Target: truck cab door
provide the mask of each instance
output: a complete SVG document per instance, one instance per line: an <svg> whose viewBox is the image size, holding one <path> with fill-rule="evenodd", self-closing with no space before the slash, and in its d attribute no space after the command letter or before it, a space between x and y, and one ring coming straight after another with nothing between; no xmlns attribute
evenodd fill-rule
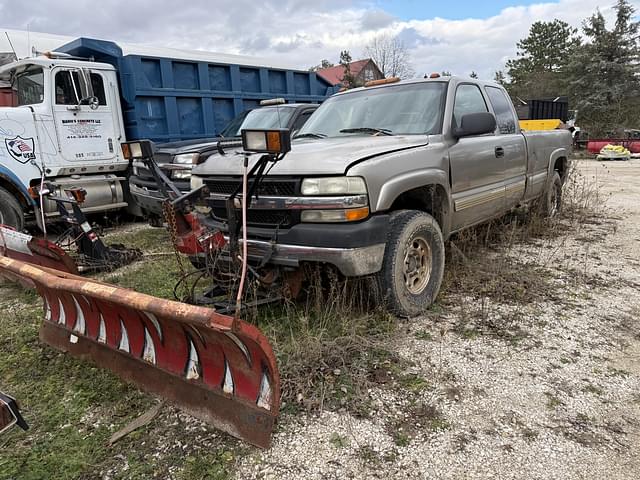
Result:
<svg viewBox="0 0 640 480"><path fill-rule="evenodd" d="M459 138L449 149L451 186L454 209L452 220L453 230L457 230L496 216L503 212L505 207L504 162L504 149L495 134L486 134ZM473 83L461 83L456 87L451 124L451 129L460 127L461 116L471 113L489 112L488 104L479 86Z"/></svg>
<svg viewBox="0 0 640 480"><path fill-rule="evenodd" d="M84 75L80 68L66 67L58 67L53 72L53 106L55 127L60 153L64 161L89 163L93 161L113 161L117 160L118 135L114 127L113 102L112 95L108 95L105 86L109 84L102 71L94 70L90 71L86 69ZM83 75L90 80L93 98L83 98L82 79Z"/></svg>
<svg viewBox="0 0 640 480"><path fill-rule="evenodd" d="M496 118L498 146L504 152L504 164L503 177L505 185L505 211L515 207L523 199L526 185L527 163L526 140L520 131L518 122L512 103L503 90L497 87L486 86L485 90L494 114Z"/></svg>

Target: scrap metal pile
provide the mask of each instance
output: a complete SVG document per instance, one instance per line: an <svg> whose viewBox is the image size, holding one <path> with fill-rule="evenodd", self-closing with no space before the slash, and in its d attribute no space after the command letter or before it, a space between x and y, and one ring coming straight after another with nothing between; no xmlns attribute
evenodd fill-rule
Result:
<svg viewBox="0 0 640 480"><path fill-rule="evenodd" d="M0 276L36 290L43 300L44 319L40 331L41 342L112 371L121 378L149 392L159 395L180 408L230 434L260 447L268 447L280 405L280 381L275 357L268 340L256 327L240 319L248 270L246 237L241 243L238 234L246 235L247 201L269 162L278 161L290 147L289 131L277 131L265 145L277 137L277 144L258 159L252 169L248 169L248 154L244 156L245 167L240 200L236 191L230 197L230 209L235 212L237 201L242 205L240 219L230 221L229 236L205 231L191 211L191 201L203 192L196 190L183 196L173 189L171 183L154 164L151 143L122 144L125 155L130 159L136 152L148 160L167 199L167 210L172 213L173 239L177 250L186 253L227 251L236 300L224 309L235 314L229 315L215 309L162 299L80 276L78 265L60 245L0 226ZM88 224L81 211L82 192L68 191L69 198L57 199L59 205L70 204L73 212L60 211L72 229L72 236L87 269L127 264L138 256L136 251L105 246Z"/></svg>

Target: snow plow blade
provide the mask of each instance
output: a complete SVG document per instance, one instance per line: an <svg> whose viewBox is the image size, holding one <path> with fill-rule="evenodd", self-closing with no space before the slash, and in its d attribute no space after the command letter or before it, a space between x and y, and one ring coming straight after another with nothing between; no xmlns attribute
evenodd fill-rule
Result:
<svg viewBox="0 0 640 480"><path fill-rule="evenodd" d="M207 308L166 300L48 268L5 257L0 257L0 275L35 287L44 302L45 317L40 332L40 338L45 343L79 358L90 360L142 389L160 396L184 411L236 437L267 449L279 410L280 396L280 382L275 358L267 338L255 326Z"/></svg>

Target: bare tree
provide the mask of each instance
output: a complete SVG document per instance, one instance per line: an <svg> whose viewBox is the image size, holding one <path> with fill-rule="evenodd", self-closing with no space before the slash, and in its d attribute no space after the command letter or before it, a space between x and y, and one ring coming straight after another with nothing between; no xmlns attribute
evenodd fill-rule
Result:
<svg viewBox="0 0 640 480"><path fill-rule="evenodd" d="M365 55L373 60L381 71L384 77L392 77L409 78L413 76L415 72L410 62L409 54L407 49L403 42L397 36L393 37L385 34L382 34L375 37L365 48Z"/></svg>

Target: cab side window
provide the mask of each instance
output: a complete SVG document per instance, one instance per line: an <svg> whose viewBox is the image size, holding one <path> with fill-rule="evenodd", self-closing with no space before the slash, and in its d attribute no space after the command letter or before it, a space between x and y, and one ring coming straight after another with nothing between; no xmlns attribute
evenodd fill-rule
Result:
<svg viewBox="0 0 640 480"><path fill-rule="evenodd" d="M486 91L495 114L498 127L501 134L515 134L517 124L512 110L510 101L501 89L494 87L486 87Z"/></svg>
<svg viewBox="0 0 640 480"><path fill-rule="evenodd" d="M461 120L464 115L472 113L489 112L483 96L478 86L470 84L463 84L458 86L455 97L454 104L453 122L452 125L455 128L461 128Z"/></svg>
<svg viewBox="0 0 640 480"><path fill-rule="evenodd" d="M78 105L80 93L78 90L78 83L73 81L71 71L58 71L55 76L55 94L56 104L61 105Z"/></svg>
<svg viewBox="0 0 640 480"><path fill-rule="evenodd" d="M61 105L78 105L81 97L79 75L78 71L63 70L56 73L55 78L55 92L56 104ZM91 73L90 75L94 96L98 97L98 102L100 106L106 105L106 96L102 76L96 73Z"/></svg>

